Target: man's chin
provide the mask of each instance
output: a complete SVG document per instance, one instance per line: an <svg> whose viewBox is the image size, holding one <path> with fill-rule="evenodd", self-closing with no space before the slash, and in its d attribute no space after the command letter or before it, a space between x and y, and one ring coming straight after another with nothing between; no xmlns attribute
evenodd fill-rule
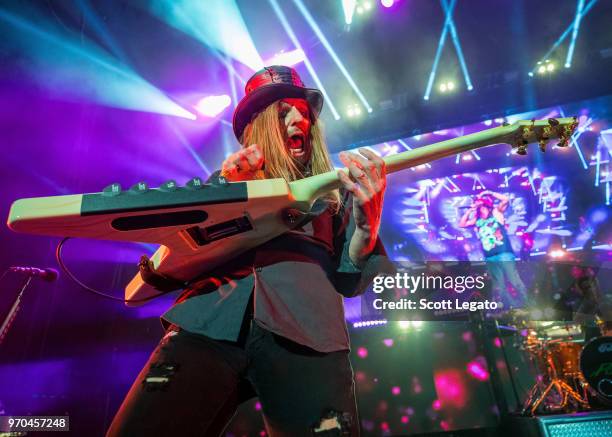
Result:
<svg viewBox="0 0 612 437"><path fill-rule="evenodd" d="M299 162L301 165L305 165L309 162L311 153L308 151L303 149L297 150L293 149L289 149L289 153L295 161Z"/></svg>

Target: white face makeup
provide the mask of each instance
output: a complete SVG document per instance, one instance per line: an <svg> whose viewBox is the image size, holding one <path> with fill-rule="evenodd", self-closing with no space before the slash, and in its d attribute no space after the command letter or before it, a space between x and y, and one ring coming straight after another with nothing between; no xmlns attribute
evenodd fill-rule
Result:
<svg viewBox="0 0 612 437"><path fill-rule="evenodd" d="M308 104L304 99L291 99L282 99L279 106L279 116L284 124L286 129L286 147L295 160L304 165L308 163L311 157L312 151L310 141L310 128L311 124L310 117L310 112Z"/></svg>

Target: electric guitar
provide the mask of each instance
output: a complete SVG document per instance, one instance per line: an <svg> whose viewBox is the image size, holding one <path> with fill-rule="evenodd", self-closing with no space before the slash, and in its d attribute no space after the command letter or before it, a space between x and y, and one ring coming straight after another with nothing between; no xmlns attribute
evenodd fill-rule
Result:
<svg viewBox="0 0 612 437"><path fill-rule="evenodd" d="M45 235L154 243L162 245L151 258L156 269L161 273L182 281L188 281L224 263L240 254L298 226L317 198L341 186L335 170L325 173L287 183L284 179L272 179L227 183L221 178L218 184L204 184L200 178L194 178L181 188L172 180L157 188L150 188L142 181L124 192L118 184L111 184L100 193L19 199L12 204L7 224L13 231ZM575 118L521 121L384 157L388 174L449 156L494 144L505 143L517 148L517 154L526 155L527 144L538 141L543 152L549 139L558 139L561 147L567 146L578 123ZM125 300L139 300L159 293L137 274L125 288ZM130 307L140 304L127 302Z"/></svg>

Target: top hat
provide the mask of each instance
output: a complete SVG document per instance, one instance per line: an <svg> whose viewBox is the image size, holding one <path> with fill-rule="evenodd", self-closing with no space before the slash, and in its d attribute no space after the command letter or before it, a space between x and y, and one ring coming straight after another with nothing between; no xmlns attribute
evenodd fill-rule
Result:
<svg viewBox="0 0 612 437"><path fill-rule="evenodd" d="M245 88L245 96L239 103L233 115L233 130L239 141L245 128L257 114L275 101L285 98L304 98L309 104L313 118L317 118L323 106L323 96L319 90L306 88L295 69L285 66L268 66L255 73L247 82Z"/></svg>

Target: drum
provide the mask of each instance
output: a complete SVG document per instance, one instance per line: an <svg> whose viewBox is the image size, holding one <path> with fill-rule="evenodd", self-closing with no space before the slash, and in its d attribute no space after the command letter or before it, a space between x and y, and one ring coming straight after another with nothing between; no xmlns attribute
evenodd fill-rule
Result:
<svg viewBox="0 0 612 437"><path fill-rule="evenodd" d="M563 341L565 342L551 342L549 347L558 377L563 378L569 378L580 375L579 363L582 346L580 343Z"/></svg>
<svg viewBox="0 0 612 437"><path fill-rule="evenodd" d="M597 398L607 405L612 406L612 336L594 338L584 345L580 358L580 369L584 377L596 394Z"/></svg>

